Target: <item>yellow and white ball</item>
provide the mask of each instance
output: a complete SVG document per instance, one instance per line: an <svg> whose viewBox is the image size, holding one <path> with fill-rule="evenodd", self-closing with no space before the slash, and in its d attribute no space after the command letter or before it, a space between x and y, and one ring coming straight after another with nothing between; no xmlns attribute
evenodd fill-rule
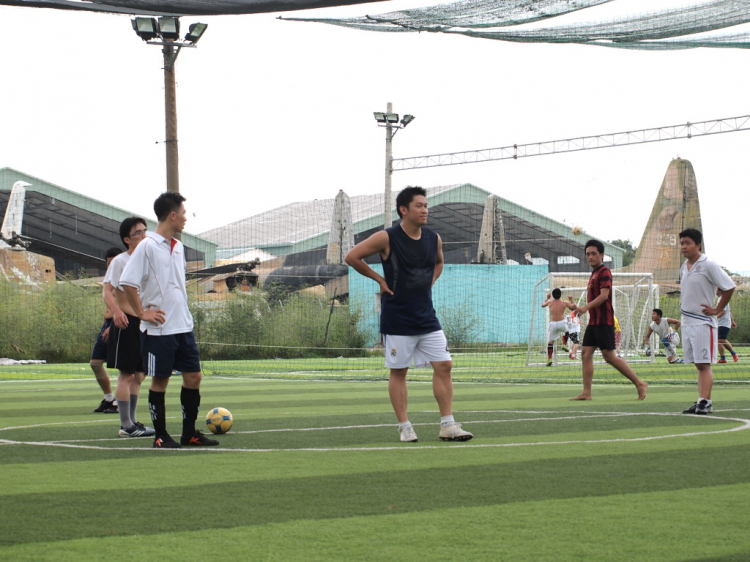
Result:
<svg viewBox="0 0 750 562"><path fill-rule="evenodd" d="M231 429L233 422L232 414L225 408L218 407L210 410L206 416L206 426L208 430L215 434L225 434Z"/></svg>
<svg viewBox="0 0 750 562"><path fill-rule="evenodd" d="M580 226L577 225L572 228L572 231L574 235L578 235L582 234L583 230L581 226Z"/></svg>

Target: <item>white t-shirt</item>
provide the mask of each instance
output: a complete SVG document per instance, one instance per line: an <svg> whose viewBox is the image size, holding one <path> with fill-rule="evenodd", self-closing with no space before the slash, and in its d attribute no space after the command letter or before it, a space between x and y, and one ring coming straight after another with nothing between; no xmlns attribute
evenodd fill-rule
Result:
<svg viewBox="0 0 750 562"><path fill-rule="evenodd" d="M665 318L662 318L660 325L653 321L650 324L650 329L659 336L659 339L663 339L669 331L669 324Z"/></svg>
<svg viewBox="0 0 750 562"><path fill-rule="evenodd" d="M717 323L719 327L725 327L731 329L731 322L730 307L728 303L724 309L725 314L717 318ZM717 299L717 302L721 299Z"/></svg>
<svg viewBox="0 0 750 562"><path fill-rule="evenodd" d="M580 318L575 312L571 312L566 315L565 319L566 323L566 331L569 333L579 333L581 328L580 325Z"/></svg>
<svg viewBox="0 0 750 562"><path fill-rule="evenodd" d="M151 335L168 335L191 332L193 328L193 319L188 307L188 303L185 278L186 266L184 247L181 242L175 239L170 241L153 231L148 231L131 256L120 278L120 285L135 287L139 292L143 308L161 308L165 313L165 322L161 325L149 322L141 321L141 330Z"/></svg>
<svg viewBox="0 0 750 562"><path fill-rule="evenodd" d="M683 325L692 326L706 324L717 327L716 316L707 315L702 312L702 305L710 305L715 301L717 287L724 292L734 288L735 284L719 265L702 254L689 271L686 260L681 267L681 297L680 302Z"/></svg>
<svg viewBox="0 0 750 562"><path fill-rule="evenodd" d="M104 283L109 283L116 289L120 288L120 280L123 271L130 258L130 254L123 252L115 257L110 263L110 265L107 270L104 279Z"/></svg>

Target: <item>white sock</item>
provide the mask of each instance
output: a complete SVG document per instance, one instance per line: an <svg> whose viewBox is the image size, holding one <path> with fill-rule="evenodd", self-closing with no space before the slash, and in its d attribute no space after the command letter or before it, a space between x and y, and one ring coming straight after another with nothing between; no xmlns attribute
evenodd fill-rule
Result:
<svg viewBox="0 0 750 562"><path fill-rule="evenodd" d="M399 422L398 425L399 431L406 429L412 426L411 422L407 420L406 422Z"/></svg>
<svg viewBox="0 0 750 562"><path fill-rule="evenodd" d="M441 419L441 427L445 427L454 423L455 423L455 421L453 415L449 415L447 416L442 416Z"/></svg>
<svg viewBox="0 0 750 562"><path fill-rule="evenodd" d="M114 401L114 397L115 398L113 393L109 393L104 395L104 399L109 402L110 402Z"/></svg>

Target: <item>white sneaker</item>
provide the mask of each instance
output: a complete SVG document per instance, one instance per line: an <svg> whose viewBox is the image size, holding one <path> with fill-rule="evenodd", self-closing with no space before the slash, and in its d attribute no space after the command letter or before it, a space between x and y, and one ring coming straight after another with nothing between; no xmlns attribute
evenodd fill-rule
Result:
<svg viewBox="0 0 750 562"><path fill-rule="evenodd" d="M418 438L412 426L407 426L409 427L403 429L399 428L400 438L400 442L418 442Z"/></svg>
<svg viewBox="0 0 750 562"><path fill-rule="evenodd" d="M439 436L440 440L447 441L467 441L473 438L473 434L469 432L462 430L460 424L454 422L451 424L440 429Z"/></svg>

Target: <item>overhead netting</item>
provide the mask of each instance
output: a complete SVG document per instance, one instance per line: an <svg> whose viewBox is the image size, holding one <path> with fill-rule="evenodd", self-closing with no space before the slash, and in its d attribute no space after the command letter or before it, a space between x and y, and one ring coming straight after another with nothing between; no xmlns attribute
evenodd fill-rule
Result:
<svg viewBox="0 0 750 562"><path fill-rule="evenodd" d="M401 32L438 32L514 42L555 43L572 43L633 49L662 50L703 47L746 48L750 46L750 31L736 28L750 21L750 3L746 0L721 0L639 14L629 14L620 18L547 27L522 28L529 24L566 15L580 10L594 8L617 0L462 0L456 2L427 7L352 18L284 18L289 20L323 23L372 31Z"/></svg>
<svg viewBox="0 0 750 562"><path fill-rule="evenodd" d="M0 5L4 5L82 11L138 15L167 15L172 16L195 15L214 15L247 14L303 10L326 7L364 3L359 0L107 0L103 1L57 0L0 0Z"/></svg>

